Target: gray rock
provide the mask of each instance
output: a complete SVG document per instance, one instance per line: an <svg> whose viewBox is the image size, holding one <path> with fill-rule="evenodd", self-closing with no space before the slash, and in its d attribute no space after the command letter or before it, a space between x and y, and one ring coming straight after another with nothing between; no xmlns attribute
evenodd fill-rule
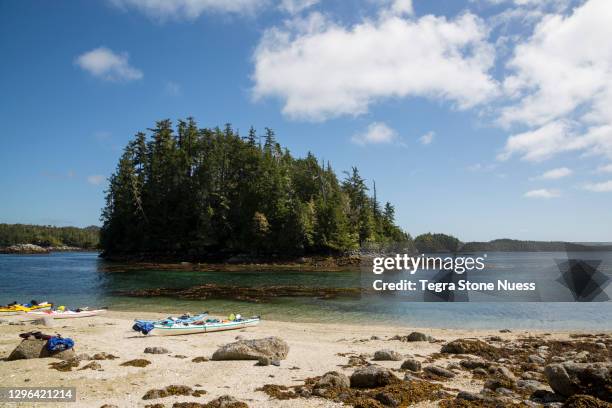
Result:
<svg viewBox="0 0 612 408"><path fill-rule="evenodd" d="M76 355L73 348L65 351L53 352L48 351L46 346L47 342L46 340L30 339L24 339L11 353L7 359L9 361L38 358L46 358L50 357L65 360L76 358Z"/></svg>
<svg viewBox="0 0 612 408"><path fill-rule="evenodd" d="M395 407L399 406L400 403L391 393L387 392L378 392L374 397L376 400L380 402L383 406L388 407Z"/></svg>
<svg viewBox="0 0 612 408"><path fill-rule="evenodd" d="M151 354L168 354L169 352L170 351L162 347L147 347L144 349L144 353Z"/></svg>
<svg viewBox="0 0 612 408"><path fill-rule="evenodd" d="M424 366L423 371L436 376L448 378L452 378L455 377L455 373L441 367L435 366Z"/></svg>
<svg viewBox="0 0 612 408"><path fill-rule="evenodd" d="M545 364L546 360L540 356L533 354L528 357L529 362L537 364Z"/></svg>
<svg viewBox="0 0 612 408"><path fill-rule="evenodd" d="M472 374L486 376L488 372L483 368L477 368L472 371L474 373Z"/></svg>
<svg viewBox="0 0 612 408"><path fill-rule="evenodd" d="M457 394L456 399L470 401L476 402L477 401L481 401L485 400L485 397L479 394L472 393L464 391L461 391Z"/></svg>
<svg viewBox="0 0 612 408"><path fill-rule="evenodd" d="M383 349L375 352L374 355L373 360L378 361L398 361L402 360L402 355L395 351L388 349Z"/></svg>
<svg viewBox="0 0 612 408"><path fill-rule="evenodd" d="M411 332L406 338L407 341L411 342L426 341L430 341L434 339L430 336L420 332Z"/></svg>
<svg viewBox="0 0 612 408"><path fill-rule="evenodd" d="M575 394L586 394L611 402L612 398L612 365L611 363L579 363L567 362L562 364L553 364L546 366L544 373L551 388L557 393L565 397L569 397Z"/></svg>
<svg viewBox="0 0 612 408"><path fill-rule="evenodd" d="M521 379L516 382L516 386L519 390L523 390L527 392L532 393L539 389L543 389L545 387L539 381L533 380L527 380Z"/></svg>
<svg viewBox="0 0 612 408"><path fill-rule="evenodd" d="M606 349L607 347L605 343L597 342L599 343L595 343L595 346L601 349Z"/></svg>
<svg viewBox="0 0 612 408"><path fill-rule="evenodd" d="M534 402L537 402L543 404L548 404L553 403L562 402L565 398L548 390L543 389L539 389L532 393L531 398Z"/></svg>
<svg viewBox="0 0 612 408"><path fill-rule="evenodd" d="M487 369L492 364L482 359L467 359L465 360L461 360L459 364L463 367L467 369L474 369L478 368Z"/></svg>
<svg viewBox="0 0 612 408"><path fill-rule="evenodd" d="M388 385L400 380L388 369L383 367L372 365L355 370L350 378L350 386L354 388L373 388Z"/></svg>
<svg viewBox="0 0 612 408"><path fill-rule="evenodd" d="M403 369L415 372L417 372L421 370L421 363L417 360L413 358L410 358L405 360L402 364L400 368Z"/></svg>
<svg viewBox="0 0 612 408"><path fill-rule="evenodd" d="M539 374L537 372L531 371L526 371L521 374L521 378L527 380L533 380L539 378Z"/></svg>
<svg viewBox="0 0 612 408"><path fill-rule="evenodd" d="M273 360L281 360L286 358L289 351L289 346L285 341L278 337L268 337L268 338L249 340L241 340L227 344L219 348L212 356L212 360L258 360L262 357L267 357Z"/></svg>
<svg viewBox="0 0 612 408"><path fill-rule="evenodd" d="M380 340L382 339L378 336L374 335L370 337L370 340Z"/></svg>
<svg viewBox="0 0 612 408"><path fill-rule="evenodd" d="M348 389L351 385L349 378L345 374L335 371L331 371L324 374L316 383L315 388L335 388Z"/></svg>
<svg viewBox="0 0 612 408"><path fill-rule="evenodd" d="M516 381L516 378L514 374L507 368L503 366L494 366L496 367L491 367L489 368L489 372L495 376L495 377L514 382Z"/></svg>
<svg viewBox="0 0 612 408"><path fill-rule="evenodd" d="M279 367L281 364L280 360L271 360L270 363L271 365Z"/></svg>

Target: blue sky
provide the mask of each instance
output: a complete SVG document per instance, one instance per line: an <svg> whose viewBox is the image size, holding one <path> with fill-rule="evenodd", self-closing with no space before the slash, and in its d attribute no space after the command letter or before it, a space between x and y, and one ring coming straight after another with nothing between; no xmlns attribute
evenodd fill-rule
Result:
<svg viewBox="0 0 612 408"><path fill-rule="evenodd" d="M612 49L612 3L605 0L483 0L457 1L357 0L353 2L304 0L176 0L24 1L0 0L0 71L2 136L0 154L0 222L87 226L98 222L106 181L116 164L121 149L134 133L152 126L157 119L195 117L201 126L217 126L229 122L242 131L271 127L294 154L301 156L310 151L340 172L356 165L369 182L375 179L380 199L395 204L398 223L413 235L429 231L451 233L465 240L486 240L503 237L542 240L611 241L612 211Z"/></svg>

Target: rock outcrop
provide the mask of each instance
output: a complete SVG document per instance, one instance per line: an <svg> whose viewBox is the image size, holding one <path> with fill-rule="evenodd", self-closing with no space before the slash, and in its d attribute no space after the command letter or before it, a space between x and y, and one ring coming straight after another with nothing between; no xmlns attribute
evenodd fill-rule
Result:
<svg viewBox="0 0 612 408"><path fill-rule="evenodd" d="M282 360L286 358L289 351L289 346L285 341L278 337L268 337L268 338L248 340L241 340L227 344L219 348L212 356L212 360L259 360L263 357L273 360Z"/></svg>

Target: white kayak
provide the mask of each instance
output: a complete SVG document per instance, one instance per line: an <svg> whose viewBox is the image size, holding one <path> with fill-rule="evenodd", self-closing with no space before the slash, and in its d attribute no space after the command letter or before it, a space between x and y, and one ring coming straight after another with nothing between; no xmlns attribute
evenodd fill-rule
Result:
<svg viewBox="0 0 612 408"><path fill-rule="evenodd" d="M154 330L151 331L151 334L158 336L180 335L191 334L215 332L221 331L241 329L258 325L260 321L260 317L252 317L252 318L229 321L213 321L203 322L202 324L186 323L179 323L168 325L154 324Z"/></svg>
<svg viewBox="0 0 612 408"><path fill-rule="evenodd" d="M27 315L42 317L49 316L55 319L59 319L78 318L90 317L100 315L106 313L107 309L96 309L94 310L84 310L78 311L68 310L62 311L58 310L54 310L38 311L28 312Z"/></svg>

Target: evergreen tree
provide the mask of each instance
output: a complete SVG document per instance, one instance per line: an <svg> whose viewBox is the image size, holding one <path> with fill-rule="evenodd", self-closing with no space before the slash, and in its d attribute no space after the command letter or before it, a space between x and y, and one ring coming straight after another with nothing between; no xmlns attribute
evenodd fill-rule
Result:
<svg viewBox="0 0 612 408"><path fill-rule="evenodd" d="M258 145L255 131L252 126L245 141L228 124L222 129L199 129L192 118L177 123L176 133L169 119L157 122L149 137L139 132L126 148L110 181L102 216L101 244L107 254L139 252L147 252L203 258L235 253L256 253L261 255L339 252L358 248L366 244L396 242L410 238L394 224L394 209L388 204L381 215L376 197L369 197L365 182L355 167L340 184L328 161L323 167L310 152L305 158L297 159L280 147L272 130L266 127L264 147Z"/></svg>

